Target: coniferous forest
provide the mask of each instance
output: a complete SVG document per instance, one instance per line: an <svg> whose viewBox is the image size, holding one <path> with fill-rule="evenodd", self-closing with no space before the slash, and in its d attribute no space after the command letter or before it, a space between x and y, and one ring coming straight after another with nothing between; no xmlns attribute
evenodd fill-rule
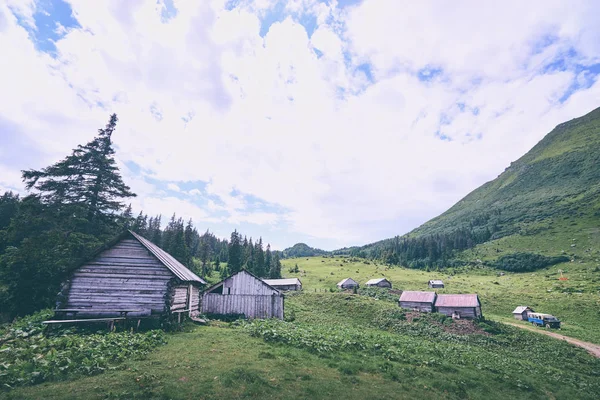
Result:
<svg viewBox="0 0 600 400"><path fill-rule="evenodd" d="M161 215L150 217L141 211L135 216L127 200L136 196L124 182L115 161L112 136L119 121L114 113L105 127L101 129L93 140L76 148L64 159L43 169L22 171L22 178L28 191L24 197L9 191L0 196L0 283L0 308L3 318L29 314L40 309L53 306L61 284L70 272L105 244L127 229L137 232L161 247L199 275L205 277L216 271L222 277L246 268L259 277L281 277L280 255L260 238L254 242L235 231L231 235L230 241L218 238L207 230L200 234L190 218L187 222L173 214L166 226L161 228Z"/></svg>

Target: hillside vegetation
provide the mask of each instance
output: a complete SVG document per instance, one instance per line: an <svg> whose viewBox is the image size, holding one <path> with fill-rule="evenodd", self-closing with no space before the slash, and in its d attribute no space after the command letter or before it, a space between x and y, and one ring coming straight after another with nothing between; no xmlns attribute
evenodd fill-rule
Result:
<svg viewBox="0 0 600 400"><path fill-rule="evenodd" d="M586 115L559 125L525 155L513 163L497 178L470 193L447 211L404 236L382 241L353 250L353 254L366 256L417 268L454 266L463 263L459 253L480 244L508 237L516 237L526 240L533 236L555 236L570 242L575 226L600 228L600 108ZM553 249L548 258L562 256L561 250L570 250L569 247ZM553 264L549 258L549 263L541 264L541 268ZM598 254L598 247L591 249L594 254ZM534 247L529 253L539 253Z"/></svg>
<svg viewBox="0 0 600 400"><path fill-rule="evenodd" d="M67 398L112 399L158 398L181 399L194 397L207 398L271 398L275 399L336 398L342 393L348 399L381 398L460 399L464 398L517 399L594 399L600 388L600 362L581 349L543 336L490 322L473 323L468 321L456 322L437 314L420 315L401 311L395 303L347 293L304 293L289 295L286 300L287 321L274 320L226 323L213 321L210 326L190 326L187 332L168 335L168 345L159 347L144 360L126 363L100 376L17 389L7 394L9 398L33 398L60 399Z"/></svg>
<svg viewBox="0 0 600 400"><path fill-rule="evenodd" d="M323 250L311 247L304 243L298 243L290 247L283 250L283 257L287 258L300 257L308 257L328 254L328 252Z"/></svg>

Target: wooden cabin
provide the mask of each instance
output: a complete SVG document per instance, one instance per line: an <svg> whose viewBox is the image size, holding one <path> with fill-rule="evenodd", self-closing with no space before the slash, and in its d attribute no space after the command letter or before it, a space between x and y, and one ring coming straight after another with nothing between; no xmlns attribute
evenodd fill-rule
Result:
<svg viewBox="0 0 600 400"><path fill-rule="evenodd" d="M435 304L435 308L437 312L450 316L455 319L465 318L472 319L480 318L482 315L481 308L481 304L477 294L438 294Z"/></svg>
<svg viewBox="0 0 600 400"><path fill-rule="evenodd" d="M262 280L272 287L280 291L298 291L302 289L302 284L299 278L286 278L284 279L264 279Z"/></svg>
<svg viewBox="0 0 600 400"><path fill-rule="evenodd" d="M527 306L519 306L513 311L513 315L515 319L520 320L528 320L528 314L535 311L531 308Z"/></svg>
<svg viewBox="0 0 600 400"><path fill-rule="evenodd" d="M99 252L90 260L75 270L69 280L63 284L63 288L59 296L57 308L75 310L77 316L90 318L119 316L124 311L128 311L131 317L146 317L163 315L167 313L184 312L193 315L198 314L200 287L207 283L192 272L169 254L148 240L132 231L127 231L108 246Z"/></svg>
<svg viewBox="0 0 600 400"><path fill-rule="evenodd" d="M369 287L391 288L392 286L391 282L385 278L379 278L377 279L372 279L366 282L366 286Z"/></svg>
<svg viewBox="0 0 600 400"><path fill-rule="evenodd" d="M203 314L216 314L220 315L237 314L242 314L247 318L276 318L283 319L284 315L284 296L276 289L268 284L263 280L255 276L246 270L243 270L234 274L206 290L201 297L201 310Z"/></svg>
<svg viewBox="0 0 600 400"><path fill-rule="evenodd" d="M444 288L444 284L442 280L429 280L428 283L428 287L431 288Z"/></svg>
<svg viewBox="0 0 600 400"><path fill-rule="evenodd" d="M400 297L399 301L399 305L401 308L413 310L423 312L433 312L436 299L437 295L435 292L415 291L403 291Z"/></svg>
<svg viewBox="0 0 600 400"><path fill-rule="evenodd" d="M359 286L358 282L357 282L351 278L346 278L339 282L338 281L337 287L340 289L351 289L358 288Z"/></svg>

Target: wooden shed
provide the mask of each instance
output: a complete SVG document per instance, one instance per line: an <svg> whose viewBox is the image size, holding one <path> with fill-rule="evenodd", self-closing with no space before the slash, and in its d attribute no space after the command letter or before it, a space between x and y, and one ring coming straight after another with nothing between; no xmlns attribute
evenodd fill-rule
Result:
<svg viewBox="0 0 600 400"><path fill-rule="evenodd" d="M221 315L236 314L242 314L247 318L276 318L283 319L284 315L284 296L276 289L268 284L263 280L255 276L246 270L243 270L234 274L206 290L201 297L201 310L203 314L217 314Z"/></svg>
<svg viewBox="0 0 600 400"><path fill-rule="evenodd" d="M429 280L428 283L428 287L431 288L444 288L444 284L442 280Z"/></svg>
<svg viewBox="0 0 600 400"><path fill-rule="evenodd" d="M437 296L435 304L436 311L456 319L464 318L471 319L481 318L482 314L481 309L481 304L477 294L441 294Z"/></svg>
<svg viewBox="0 0 600 400"><path fill-rule="evenodd" d="M401 295L399 301L399 305L401 308L413 310L423 312L433 312L436 299L437 295L435 292L415 291L404 291Z"/></svg>
<svg viewBox="0 0 600 400"><path fill-rule="evenodd" d="M200 289L206 282L192 272L169 254L151 242L132 231L127 231L98 253L90 260L74 271L69 280L64 284L58 300L58 308L77 310L77 316L89 318L119 316L122 310L136 310L128 315L135 317L161 316L167 313L184 312L194 315L198 313Z"/></svg>
<svg viewBox="0 0 600 400"><path fill-rule="evenodd" d="M264 279L262 280L275 289L282 291L297 291L302 289L302 284L299 278L285 278L283 279Z"/></svg>
<svg viewBox="0 0 600 400"><path fill-rule="evenodd" d="M359 286L358 282L357 282L351 278L345 278L337 284L337 287L341 289L354 289L355 287L358 288Z"/></svg>
<svg viewBox="0 0 600 400"><path fill-rule="evenodd" d="M527 306L519 306L513 311L513 315L515 319L522 320L528 320L528 315L530 312L534 312L535 311L531 308Z"/></svg>
<svg viewBox="0 0 600 400"><path fill-rule="evenodd" d="M369 287L391 288L392 286L391 282L388 279L384 278L380 278L376 279L372 279L366 282L366 286Z"/></svg>

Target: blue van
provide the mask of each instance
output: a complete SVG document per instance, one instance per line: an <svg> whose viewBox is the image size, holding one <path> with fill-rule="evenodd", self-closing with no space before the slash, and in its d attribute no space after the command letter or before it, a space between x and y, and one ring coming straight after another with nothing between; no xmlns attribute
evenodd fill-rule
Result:
<svg viewBox="0 0 600 400"><path fill-rule="evenodd" d="M535 313L528 313L528 321L535 325L544 327L549 328L560 328L560 321L555 317L549 314Z"/></svg>

